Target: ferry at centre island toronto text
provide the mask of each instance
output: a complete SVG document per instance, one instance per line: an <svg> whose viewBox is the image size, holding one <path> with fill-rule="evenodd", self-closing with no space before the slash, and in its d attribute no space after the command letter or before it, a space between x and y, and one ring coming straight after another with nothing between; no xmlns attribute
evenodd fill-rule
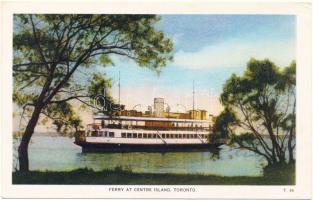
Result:
<svg viewBox="0 0 313 200"><path fill-rule="evenodd" d="M196 151L203 151L208 150L213 147L217 147L223 144L223 141L210 141L209 136L212 132L212 120L208 120L208 114L206 110L197 110L193 109L186 112L170 112L168 106L165 112L165 103L163 98L154 98L153 111L151 106L148 107L148 111L141 112L134 109L130 110L125 110L119 111L117 116L110 116L103 113L93 115L94 122L87 125L86 130L81 130L76 133L74 143L82 147L83 152L165 152Z"/></svg>

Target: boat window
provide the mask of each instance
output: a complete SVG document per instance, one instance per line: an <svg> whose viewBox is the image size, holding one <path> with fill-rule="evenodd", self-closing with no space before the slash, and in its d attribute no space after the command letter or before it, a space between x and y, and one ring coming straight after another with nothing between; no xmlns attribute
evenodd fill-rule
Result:
<svg viewBox="0 0 313 200"><path fill-rule="evenodd" d="M137 138L137 133L133 133L132 137L135 138Z"/></svg>
<svg viewBox="0 0 313 200"><path fill-rule="evenodd" d="M114 132L109 132L109 137L114 137Z"/></svg>
<svg viewBox="0 0 313 200"><path fill-rule="evenodd" d="M121 133L121 137L124 138L126 137L126 133Z"/></svg>
<svg viewBox="0 0 313 200"><path fill-rule="evenodd" d="M142 138L142 134L140 132L138 135L138 138Z"/></svg>
<svg viewBox="0 0 313 200"><path fill-rule="evenodd" d="M190 138L190 134L187 134L187 138Z"/></svg>
<svg viewBox="0 0 313 200"><path fill-rule="evenodd" d="M180 134L177 135L179 136L177 137L182 138L182 135Z"/></svg>
<svg viewBox="0 0 313 200"><path fill-rule="evenodd" d="M169 134L166 134L166 138L169 138Z"/></svg>
<svg viewBox="0 0 313 200"><path fill-rule="evenodd" d="M91 136L97 136L97 132L96 131L92 131L91 134Z"/></svg>
<svg viewBox="0 0 313 200"><path fill-rule="evenodd" d="M170 138L174 138L174 134L170 134Z"/></svg>
<svg viewBox="0 0 313 200"><path fill-rule="evenodd" d="M131 133L127 133L127 138L131 138Z"/></svg>
<svg viewBox="0 0 313 200"><path fill-rule="evenodd" d="M194 138L197 138L197 136L198 135L194 134Z"/></svg>
<svg viewBox="0 0 313 200"><path fill-rule="evenodd" d="M105 132L105 137L109 136L108 135L108 132L106 130Z"/></svg>
<svg viewBox="0 0 313 200"><path fill-rule="evenodd" d="M143 134L143 138L147 138L147 134Z"/></svg>
<svg viewBox="0 0 313 200"><path fill-rule="evenodd" d="M152 134L148 134L148 138L152 138Z"/></svg>
<svg viewBox="0 0 313 200"><path fill-rule="evenodd" d="M153 138L157 138L157 135L155 134L153 134Z"/></svg>
<svg viewBox="0 0 313 200"><path fill-rule="evenodd" d="M165 134L160 135L163 137L161 138L165 138Z"/></svg>
<svg viewBox="0 0 313 200"><path fill-rule="evenodd" d="M186 138L186 134L183 134L183 138Z"/></svg>

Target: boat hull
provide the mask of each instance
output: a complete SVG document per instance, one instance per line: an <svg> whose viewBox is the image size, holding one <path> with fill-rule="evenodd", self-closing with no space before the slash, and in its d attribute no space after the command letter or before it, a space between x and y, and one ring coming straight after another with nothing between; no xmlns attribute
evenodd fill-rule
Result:
<svg viewBox="0 0 313 200"><path fill-rule="evenodd" d="M81 146L83 152L106 152L110 153L115 152L180 152L201 151L208 151L213 148L216 148L222 145L222 143L208 144L153 144L127 144L105 143L101 143L79 142L75 142L75 144Z"/></svg>

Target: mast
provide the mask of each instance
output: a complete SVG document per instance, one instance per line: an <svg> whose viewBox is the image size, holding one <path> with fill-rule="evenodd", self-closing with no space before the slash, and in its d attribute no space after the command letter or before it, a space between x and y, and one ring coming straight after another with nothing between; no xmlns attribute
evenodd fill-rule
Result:
<svg viewBox="0 0 313 200"><path fill-rule="evenodd" d="M194 119L194 109L195 101L194 97L195 93L194 84L194 79L193 82L193 102L192 115L192 119Z"/></svg>
<svg viewBox="0 0 313 200"><path fill-rule="evenodd" d="M120 72L119 70L119 74L118 85L118 89L119 87L118 92L119 92L118 97L118 103L120 106Z"/></svg>

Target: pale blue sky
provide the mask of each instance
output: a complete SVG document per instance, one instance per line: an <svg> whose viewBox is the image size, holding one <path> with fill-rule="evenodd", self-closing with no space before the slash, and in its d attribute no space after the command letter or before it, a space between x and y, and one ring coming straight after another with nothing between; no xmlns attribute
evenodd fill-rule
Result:
<svg viewBox="0 0 313 200"><path fill-rule="evenodd" d="M148 85L175 90L185 89L190 90L192 87L192 80L196 80L196 89L206 91L212 88L217 95L221 92L222 86L226 79L233 73L242 73L246 66L246 62L252 57L261 59L265 58L269 58L275 62L278 66L285 66L295 59L296 29L296 20L295 16L289 15L162 15L161 20L156 27L165 32L166 36L172 39L174 43L174 61L166 66L162 71L159 77L151 70L138 67L135 63L126 59L115 58L115 66L104 68L108 75L114 79L115 84L117 80L118 71L121 70L121 85L133 87Z"/></svg>
<svg viewBox="0 0 313 200"><path fill-rule="evenodd" d="M164 15L158 26L160 29L165 31L168 35L172 37L178 34L182 34L180 41L176 46L176 49L185 49L189 51L198 51L204 46L211 45L215 45L228 39L229 38L237 38L250 41L258 40L262 38L284 40L293 40L295 36L295 16L285 15Z"/></svg>
<svg viewBox="0 0 313 200"><path fill-rule="evenodd" d="M107 73L107 76L113 79L113 88L110 90L113 96L117 101L118 93L117 83L118 81L118 72L121 71L121 103L126 105L127 110L138 104L143 106L135 108L143 111L147 109L147 105L152 105L154 97L161 97L165 98L165 102L171 106L171 111L183 111L185 106L187 110L192 108L192 81L195 80L195 108L205 109L211 114L217 115L223 109L219 102L219 95L225 80L229 78L232 73L241 74L246 67L247 61L252 57L260 59L269 58L275 62L278 66L286 66L295 58L296 32L296 16L285 15L168 15L162 15L161 20L156 27L164 31L167 37L173 40L174 44L174 61L170 63L164 68L159 77L155 72L145 68L140 68L133 62L125 58L113 57L116 66L98 67L97 70ZM92 119L92 113L81 115L85 124L89 123ZM50 127L44 126L43 131ZM18 125L17 120L14 124Z"/></svg>

